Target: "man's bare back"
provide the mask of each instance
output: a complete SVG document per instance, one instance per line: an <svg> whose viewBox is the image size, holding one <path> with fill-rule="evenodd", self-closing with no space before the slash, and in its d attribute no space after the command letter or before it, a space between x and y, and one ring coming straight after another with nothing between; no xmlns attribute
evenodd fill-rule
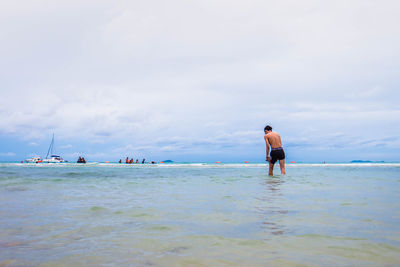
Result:
<svg viewBox="0 0 400 267"><path fill-rule="evenodd" d="M266 155L267 155L266 159L269 163L269 175L273 176L273 171L274 165L279 159L280 170L281 168L281 174L286 174L285 167L285 154L283 149L282 146L281 138L279 134L275 132L272 132L272 127L268 126L267 125L264 129L265 134L264 137L266 144ZM271 154L270 151L270 147L271 149Z"/></svg>
<svg viewBox="0 0 400 267"><path fill-rule="evenodd" d="M277 148L282 147L282 145L281 138L279 134L275 132L270 132L266 134L265 134L264 138L267 138L269 143L272 149L273 148Z"/></svg>

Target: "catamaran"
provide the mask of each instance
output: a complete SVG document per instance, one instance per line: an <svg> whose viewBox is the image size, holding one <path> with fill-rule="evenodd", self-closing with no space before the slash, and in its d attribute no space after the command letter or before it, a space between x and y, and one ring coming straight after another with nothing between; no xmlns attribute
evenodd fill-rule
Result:
<svg viewBox="0 0 400 267"><path fill-rule="evenodd" d="M43 159L43 162L46 163L58 163L65 162L65 160L60 156L53 154L54 140L54 132L53 135L52 140L50 145L45 159ZM50 159L49 157L50 154Z"/></svg>

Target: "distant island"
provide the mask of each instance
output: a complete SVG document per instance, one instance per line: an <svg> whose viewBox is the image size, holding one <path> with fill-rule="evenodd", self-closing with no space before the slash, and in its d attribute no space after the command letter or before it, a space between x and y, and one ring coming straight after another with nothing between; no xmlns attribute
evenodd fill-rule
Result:
<svg viewBox="0 0 400 267"><path fill-rule="evenodd" d="M351 163L382 163L385 161L377 161L363 160L352 160Z"/></svg>
<svg viewBox="0 0 400 267"><path fill-rule="evenodd" d="M167 163L173 163L173 161L171 160L165 160L162 162Z"/></svg>

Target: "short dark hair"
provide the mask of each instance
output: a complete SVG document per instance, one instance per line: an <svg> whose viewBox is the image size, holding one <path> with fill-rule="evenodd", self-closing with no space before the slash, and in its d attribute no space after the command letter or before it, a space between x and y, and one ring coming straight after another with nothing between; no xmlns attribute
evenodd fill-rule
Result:
<svg viewBox="0 0 400 267"><path fill-rule="evenodd" d="M264 128L264 131L268 130L266 131L272 131L272 127L268 125Z"/></svg>

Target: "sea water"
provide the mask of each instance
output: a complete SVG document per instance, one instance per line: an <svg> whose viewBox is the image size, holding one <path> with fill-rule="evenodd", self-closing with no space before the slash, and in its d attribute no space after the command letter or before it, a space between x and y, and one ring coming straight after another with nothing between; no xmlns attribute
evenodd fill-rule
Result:
<svg viewBox="0 0 400 267"><path fill-rule="evenodd" d="M400 164L288 164L286 176L280 176L278 166L274 177L268 177L266 164L178 164L138 165L90 163L85 165L73 164L24 164L0 163L0 266L300 266L389 266L400 265Z"/></svg>

